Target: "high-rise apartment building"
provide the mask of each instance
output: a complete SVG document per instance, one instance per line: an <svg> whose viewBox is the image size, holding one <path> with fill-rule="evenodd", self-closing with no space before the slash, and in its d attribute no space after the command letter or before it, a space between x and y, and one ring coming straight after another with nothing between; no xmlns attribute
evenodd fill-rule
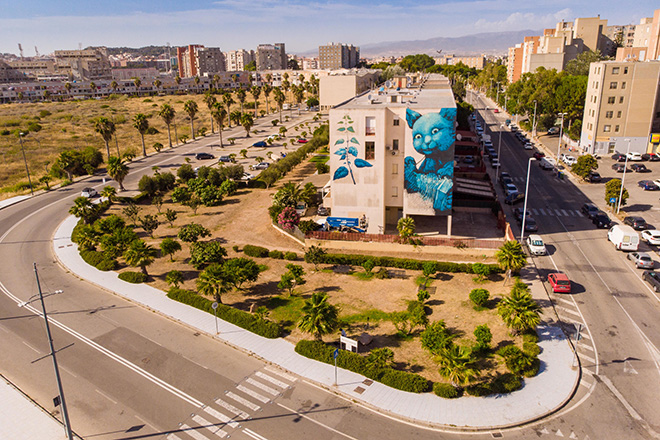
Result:
<svg viewBox="0 0 660 440"><path fill-rule="evenodd" d="M283 70L287 69L287 57L284 43L277 43L275 44L262 44L258 45L256 53L256 66L258 71L273 70Z"/></svg>
<svg viewBox="0 0 660 440"><path fill-rule="evenodd" d="M643 153L650 152L659 152L660 134L660 61L633 62L625 61L604 61L590 64L580 144L583 150L588 153L608 154L615 151L626 153L630 141L630 151Z"/></svg>
<svg viewBox="0 0 660 440"><path fill-rule="evenodd" d="M248 51L241 49L227 52L225 53L226 71L243 71L247 65L256 60L255 52L252 50Z"/></svg>
<svg viewBox="0 0 660 440"><path fill-rule="evenodd" d="M519 80L521 76L522 69L523 51L522 44L518 44L508 49L507 68L507 79L509 83L512 83Z"/></svg>
<svg viewBox="0 0 660 440"><path fill-rule="evenodd" d="M204 46L198 45L190 45L182 47L177 47L177 57L178 73L181 78L193 77L198 75L196 68L194 57L195 49Z"/></svg>
<svg viewBox="0 0 660 440"><path fill-rule="evenodd" d="M180 77L184 78L209 75L225 71L225 57L223 52L218 48L207 48L202 45L190 45L183 47L177 47L177 61Z"/></svg>
<svg viewBox="0 0 660 440"><path fill-rule="evenodd" d="M71 78L75 80L93 80L112 79L112 72L110 63L108 57L107 48L103 47L94 47L81 50L56 50L54 54L56 61L56 70L64 70L69 71Z"/></svg>
<svg viewBox="0 0 660 440"><path fill-rule="evenodd" d="M357 66L359 62L359 48L352 45L346 45L339 43L331 43L324 46L319 46L319 69L331 69L352 68Z"/></svg>

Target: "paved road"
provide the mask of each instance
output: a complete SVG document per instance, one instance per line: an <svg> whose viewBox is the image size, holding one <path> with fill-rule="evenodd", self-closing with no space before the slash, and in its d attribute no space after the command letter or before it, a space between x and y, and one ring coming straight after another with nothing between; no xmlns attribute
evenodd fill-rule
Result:
<svg viewBox="0 0 660 440"><path fill-rule="evenodd" d="M578 345L583 371L582 385L571 406L562 412L565 425L580 427L592 438L657 438L660 431L660 414L657 396L660 391L660 333L658 329L660 315L659 298L640 278L641 272L633 267L622 252L617 252L606 238L606 230L598 230L579 211L582 204L590 200L605 208L603 186L578 183L573 180L558 180L551 172L542 170L532 161L528 201L528 207L539 226L539 233L549 245L549 256L532 258L541 277L558 270L567 273L573 282L574 295L549 295L566 330L574 332L576 324L583 324L582 339ZM524 190L530 151L526 151L507 129L503 130L501 159L504 170L513 175L517 186ZM480 111L481 118L494 134L493 139L496 149L501 124L507 116L484 110L484 106L493 104L471 95L471 100ZM507 214L513 219L511 208L506 207Z"/></svg>

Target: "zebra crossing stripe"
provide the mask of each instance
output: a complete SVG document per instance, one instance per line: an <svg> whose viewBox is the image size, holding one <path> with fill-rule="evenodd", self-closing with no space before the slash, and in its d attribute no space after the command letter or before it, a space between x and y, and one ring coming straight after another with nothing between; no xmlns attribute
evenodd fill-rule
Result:
<svg viewBox="0 0 660 440"><path fill-rule="evenodd" d="M246 382L274 396L278 395L279 391L266 385L251 378L247 378Z"/></svg>
<svg viewBox="0 0 660 440"><path fill-rule="evenodd" d="M530 209L530 211L531 211L533 215L537 216L538 215L538 211L535 209Z"/></svg>
<svg viewBox="0 0 660 440"><path fill-rule="evenodd" d="M579 349L584 349L588 350L592 352L594 352L594 348L591 345L583 344L579 346L581 348Z"/></svg>
<svg viewBox="0 0 660 440"><path fill-rule="evenodd" d="M182 424L180 428L184 432L192 437L197 440L208 440L208 438L197 431L188 426L189 425Z"/></svg>
<svg viewBox="0 0 660 440"><path fill-rule="evenodd" d="M545 216L546 214L545 210L544 209L540 209L538 210L542 213L541 214Z"/></svg>
<svg viewBox="0 0 660 440"><path fill-rule="evenodd" d="M181 440L180 437L176 436L175 434L171 433L165 438L168 440Z"/></svg>
<svg viewBox="0 0 660 440"><path fill-rule="evenodd" d="M234 414L244 419L249 419L250 417L251 416L247 413L220 399L216 399L215 403L220 406Z"/></svg>
<svg viewBox="0 0 660 440"><path fill-rule="evenodd" d="M297 378L275 368L270 366L266 366L265 369L271 373L275 374L291 382L296 382Z"/></svg>
<svg viewBox="0 0 660 440"><path fill-rule="evenodd" d="M557 301L562 302L571 306L573 306L573 303L570 301L563 298L558 297L554 299Z"/></svg>
<svg viewBox="0 0 660 440"><path fill-rule="evenodd" d="M580 316L579 312L572 310L573 309L568 309L564 307L560 306L556 306L556 308L562 312L571 314L575 315Z"/></svg>
<svg viewBox="0 0 660 440"><path fill-rule="evenodd" d="M239 424L230 418L211 407L208 406L204 408L204 411L217 419L233 428L238 428Z"/></svg>
<svg viewBox="0 0 660 440"><path fill-rule="evenodd" d="M564 216L568 216L568 214L566 210L562 209L561 210Z"/></svg>
<svg viewBox="0 0 660 440"><path fill-rule="evenodd" d="M585 355L581 353L579 353L579 357L582 359L584 359L590 361L591 363L595 363L595 359L592 358L592 357Z"/></svg>
<svg viewBox="0 0 660 440"><path fill-rule="evenodd" d="M272 383L277 386L285 389L290 388L288 384L277 379L267 375L261 372L256 372L256 376L261 378L267 381Z"/></svg>
<svg viewBox="0 0 660 440"><path fill-rule="evenodd" d="M554 211L557 216L562 216L562 215L558 209L555 209Z"/></svg>
<svg viewBox="0 0 660 440"><path fill-rule="evenodd" d="M252 390L242 385L238 385L237 389L262 402L262 403L266 403L270 402L270 398L263 396Z"/></svg>
<svg viewBox="0 0 660 440"><path fill-rule="evenodd" d="M254 411L257 411L261 409L261 407L240 396L235 394L231 392L227 392L226 396ZM217 400L216 403L218 403Z"/></svg>
<svg viewBox="0 0 660 440"><path fill-rule="evenodd" d="M191 418L200 425L210 430L214 434L219 437L224 438L228 436L229 434L203 418L198 415L196 415Z"/></svg>

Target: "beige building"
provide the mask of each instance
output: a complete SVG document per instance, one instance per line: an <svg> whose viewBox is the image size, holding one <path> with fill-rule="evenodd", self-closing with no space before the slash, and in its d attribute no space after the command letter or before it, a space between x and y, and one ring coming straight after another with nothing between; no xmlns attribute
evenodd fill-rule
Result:
<svg viewBox="0 0 660 440"><path fill-rule="evenodd" d="M452 54L434 58L436 64L455 65L461 63L471 68L479 69L483 69L485 64L485 60L486 60L484 56L456 56Z"/></svg>
<svg viewBox="0 0 660 440"><path fill-rule="evenodd" d="M512 83L519 80L521 76L522 66L523 53L522 44L518 44L508 49L507 68L507 79L509 83Z"/></svg>
<svg viewBox="0 0 660 440"><path fill-rule="evenodd" d="M319 77L319 94L320 110L326 111L341 103L349 100L374 87L378 84L380 74L380 70L371 70L362 69L358 70L335 71L328 75Z"/></svg>
<svg viewBox="0 0 660 440"><path fill-rule="evenodd" d="M632 47L621 47L617 49L616 56L616 61L635 61L660 60L660 9L654 11L654 16L640 19L640 24L635 26L634 38Z"/></svg>
<svg viewBox="0 0 660 440"><path fill-rule="evenodd" d="M660 136L660 61L632 62L605 61L591 64L586 95L584 114L580 144L585 153L607 154L615 151L625 153L630 140L630 151L643 153L650 152L659 152L659 140L651 141L654 135Z"/></svg>
<svg viewBox="0 0 660 440"><path fill-rule="evenodd" d="M243 71L247 65L256 60L256 56L253 50L248 51L241 49L227 52L225 53L226 71Z"/></svg>
<svg viewBox="0 0 660 440"><path fill-rule="evenodd" d="M108 57L107 49L104 47L97 47L81 50L56 50L54 54L56 61L56 71L61 70L67 70L72 80L99 80L112 78L112 72L110 63Z"/></svg>
<svg viewBox="0 0 660 440"><path fill-rule="evenodd" d="M347 45L339 43L330 43L329 45L319 46L318 69L349 69L357 66L359 62L359 48L352 45Z"/></svg>
<svg viewBox="0 0 660 440"><path fill-rule="evenodd" d="M256 56L256 66L258 71L273 70L282 70L287 69L287 61L288 61L284 43L278 43L274 44L262 44L257 47Z"/></svg>

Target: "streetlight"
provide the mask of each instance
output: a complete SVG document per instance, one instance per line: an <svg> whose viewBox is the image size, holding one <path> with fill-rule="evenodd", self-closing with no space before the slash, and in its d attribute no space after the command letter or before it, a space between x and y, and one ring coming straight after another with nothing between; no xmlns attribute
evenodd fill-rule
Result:
<svg viewBox="0 0 660 440"><path fill-rule="evenodd" d="M532 131L532 138L535 138L536 136L536 122L537 104L537 100L535 100L533 101L535 105L534 108L534 113Z"/></svg>
<svg viewBox="0 0 660 440"><path fill-rule="evenodd" d="M621 186L619 198L617 206L617 210L616 213L618 214L620 209L623 191L624 189L624 184L626 173L627 168L628 156L630 150L631 140L630 138L626 139L625 139L628 143L625 162L624 165L624 170L621 182Z"/></svg>
<svg viewBox="0 0 660 440"><path fill-rule="evenodd" d="M527 207L528 193L529 185L529 181L531 166L532 161L537 160L533 157L530 157L528 161L527 174L526 182L525 197L524 204L522 221L521 230L521 236L520 241L522 246L524 240L525 226Z"/></svg>
<svg viewBox="0 0 660 440"><path fill-rule="evenodd" d="M559 162L560 151L563 134L563 124L564 116L568 113L560 113L561 119L560 132L558 146L558 150L556 160L557 158L557 162Z"/></svg>
<svg viewBox="0 0 660 440"><path fill-rule="evenodd" d="M504 112L507 113L507 106L508 100L509 98L507 94L505 92L505 101Z"/></svg>
<svg viewBox="0 0 660 440"><path fill-rule="evenodd" d="M30 175L27 162L25 153L23 145L22 138L22 137L26 135L22 132L19 132L19 141L21 148L23 158L29 183L31 194L33 197L33 187L32 187Z"/></svg>
<svg viewBox="0 0 660 440"><path fill-rule="evenodd" d="M217 313L218 306L218 302L213 302L212 304L212 308L214 311L215 317L215 321L216 335L219 334L218 326Z"/></svg>
<svg viewBox="0 0 660 440"><path fill-rule="evenodd" d="M498 161L501 161L501 157L500 155L501 151L501 147L502 133L504 128L504 124L500 124L498 147ZM499 173L499 166L496 172L496 184L498 183Z"/></svg>

